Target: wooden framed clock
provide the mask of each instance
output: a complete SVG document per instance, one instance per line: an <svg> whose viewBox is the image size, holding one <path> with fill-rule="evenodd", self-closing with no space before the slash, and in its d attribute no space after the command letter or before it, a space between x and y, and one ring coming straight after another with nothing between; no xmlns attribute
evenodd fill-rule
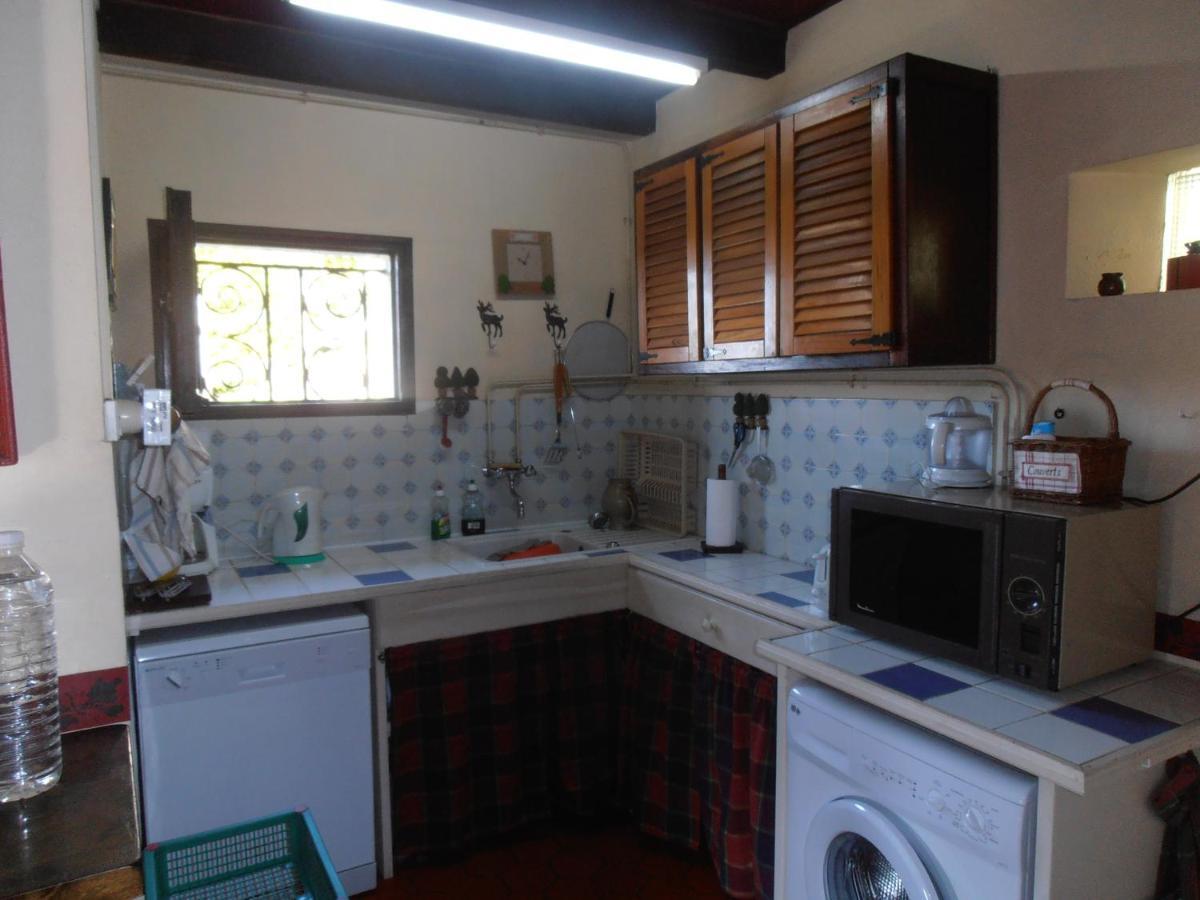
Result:
<svg viewBox="0 0 1200 900"><path fill-rule="evenodd" d="M555 286L551 232L497 229L492 231L495 283L498 296L508 299L541 299L555 296Z"/></svg>

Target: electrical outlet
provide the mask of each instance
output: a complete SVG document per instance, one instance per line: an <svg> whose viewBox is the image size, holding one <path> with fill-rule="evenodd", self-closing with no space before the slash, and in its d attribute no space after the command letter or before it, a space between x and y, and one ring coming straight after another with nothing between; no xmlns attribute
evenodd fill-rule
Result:
<svg viewBox="0 0 1200 900"><path fill-rule="evenodd" d="M143 441L146 446L169 446L171 442L171 393L170 389L145 388L143 392L142 405L143 417Z"/></svg>

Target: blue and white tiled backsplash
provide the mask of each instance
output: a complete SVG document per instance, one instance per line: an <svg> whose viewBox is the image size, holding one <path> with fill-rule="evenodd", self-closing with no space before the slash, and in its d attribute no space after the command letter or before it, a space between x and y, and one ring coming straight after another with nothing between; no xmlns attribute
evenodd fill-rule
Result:
<svg viewBox="0 0 1200 900"><path fill-rule="evenodd" d="M314 485L327 491L322 510L324 539L330 545L385 540L426 534L434 484L446 485L456 529L461 489L474 477L487 499L489 529L518 524L506 484L488 484L479 471L485 460L483 401L473 403L465 419L450 421L451 449L441 448L441 421L427 401L411 416L268 419L191 424L211 450L215 476L214 513L227 557L245 557L248 550L228 532L250 541L262 503L285 486ZM925 415L941 408L943 400L830 399L794 398L772 394L769 453L776 464L776 479L764 488L749 482L743 468L756 449L750 445L729 477L741 480L742 506L739 535L751 550L804 562L828 540L830 492L834 486L910 479L920 471L926 455ZM630 394L607 401L574 400L583 458L578 458L569 424L564 425L564 440L571 449L560 467L540 465L554 432L553 404L550 397L530 396L522 399L522 449L525 460L538 467L538 476L523 481L520 490L527 503L527 525L582 520L598 507L608 479L615 474L619 432L624 429L651 430L686 437L699 445L700 473L694 502L701 527L704 520L704 481L732 451L732 396ZM492 404L498 461L512 460L513 401L503 399ZM976 403L979 412L991 415L990 405Z"/></svg>

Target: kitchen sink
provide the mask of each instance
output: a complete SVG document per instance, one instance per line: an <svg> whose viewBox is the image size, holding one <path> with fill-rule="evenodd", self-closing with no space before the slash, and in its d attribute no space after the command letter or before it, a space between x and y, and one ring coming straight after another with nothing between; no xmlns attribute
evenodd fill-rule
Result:
<svg viewBox="0 0 1200 900"><path fill-rule="evenodd" d="M564 553L573 553L585 549L585 545L576 534L566 530L520 532L516 531L487 536L466 538L455 542L456 549L465 554L480 560L497 562L501 556L549 541L558 545Z"/></svg>

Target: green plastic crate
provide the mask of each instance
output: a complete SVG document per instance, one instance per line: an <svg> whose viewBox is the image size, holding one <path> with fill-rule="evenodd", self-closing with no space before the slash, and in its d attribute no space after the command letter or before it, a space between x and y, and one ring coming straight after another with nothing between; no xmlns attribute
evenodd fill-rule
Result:
<svg viewBox="0 0 1200 900"><path fill-rule="evenodd" d="M347 897L309 811L302 809L148 846L142 860L146 900L281 900L333 900Z"/></svg>

